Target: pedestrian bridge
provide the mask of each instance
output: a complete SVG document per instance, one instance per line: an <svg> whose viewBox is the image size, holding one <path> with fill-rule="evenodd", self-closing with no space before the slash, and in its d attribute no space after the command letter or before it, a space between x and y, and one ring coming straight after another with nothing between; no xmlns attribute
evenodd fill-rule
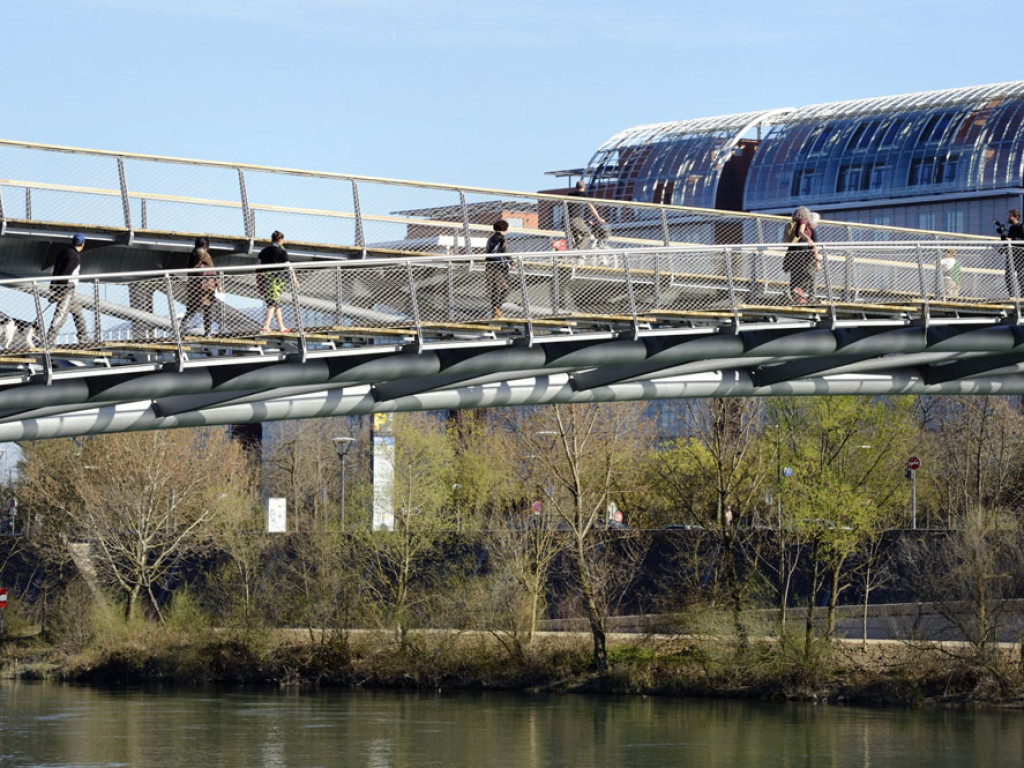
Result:
<svg viewBox="0 0 1024 768"><path fill-rule="evenodd" d="M376 412L669 398L838 394L1024 394L1021 288L1007 265L1006 245L992 239L824 222L818 230L825 266L817 276L817 297L810 305L791 305L780 243L784 218L595 200L611 231L602 248L574 247L566 228L570 198L0 142L0 308L0 441ZM68 321L52 342L45 331L54 316L47 275L54 250L79 230L89 239L75 296L87 329L80 335ZM260 333L264 310L254 255L264 243L256 236L256 215L264 228L285 230L294 262L285 269L281 302L289 332ZM482 244L498 216L511 220L509 292L499 317L492 317ZM219 293L207 313L182 320L201 288L199 278L180 268L199 233L212 239ZM959 286L944 280L939 260L954 254L962 267Z"/></svg>

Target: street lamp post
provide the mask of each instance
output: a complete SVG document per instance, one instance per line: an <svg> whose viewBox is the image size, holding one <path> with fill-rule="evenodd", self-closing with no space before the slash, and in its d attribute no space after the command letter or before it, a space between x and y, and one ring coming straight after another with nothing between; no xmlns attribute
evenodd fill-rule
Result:
<svg viewBox="0 0 1024 768"><path fill-rule="evenodd" d="M349 451L356 441L351 437L335 437L331 439L335 446L341 465L341 473L340 477L341 481L340 514L341 528L343 532L345 528L345 469L346 457Z"/></svg>

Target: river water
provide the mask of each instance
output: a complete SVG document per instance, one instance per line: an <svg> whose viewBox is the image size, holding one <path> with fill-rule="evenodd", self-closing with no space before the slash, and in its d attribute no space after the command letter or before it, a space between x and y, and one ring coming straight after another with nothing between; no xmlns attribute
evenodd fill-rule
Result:
<svg viewBox="0 0 1024 768"><path fill-rule="evenodd" d="M1024 763L1024 712L915 711L828 706L620 697L477 694L410 694L383 692L261 692L104 691L51 684L10 683L0 686L0 766L49 768L111 766L170 768L305 768L335 766L350 768L403 768L407 766L510 766L533 768L555 766L676 767L717 768L891 766L906 768L1021 767Z"/></svg>

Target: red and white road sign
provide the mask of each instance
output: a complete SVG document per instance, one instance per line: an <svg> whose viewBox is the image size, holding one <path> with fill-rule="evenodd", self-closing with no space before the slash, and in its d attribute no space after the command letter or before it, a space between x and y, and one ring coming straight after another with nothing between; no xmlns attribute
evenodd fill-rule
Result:
<svg viewBox="0 0 1024 768"><path fill-rule="evenodd" d="M0 609L5 609L7 606L7 589L4 588L0 588Z"/></svg>
<svg viewBox="0 0 1024 768"><path fill-rule="evenodd" d="M907 461L907 468L911 470L918 470L921 464L920 459L916 456L911 456Z"/></svg>

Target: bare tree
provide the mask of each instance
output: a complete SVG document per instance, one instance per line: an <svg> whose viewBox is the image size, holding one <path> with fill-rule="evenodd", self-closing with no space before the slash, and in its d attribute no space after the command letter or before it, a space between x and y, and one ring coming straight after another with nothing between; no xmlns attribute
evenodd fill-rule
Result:
<svg viewBox="0 0 1024 768"><path fill-rule="evenodd" d="M924 461L919 477L922 492L942 516L947 527L957 527L957 518L971 509L1015 508L1024 502L1024 415L1005 398L990 396L972 397L926 399L928 419L926 427L929 438L922 453Z"/></svg>
<svg viewBox="0 0 1024 768"><path fill-rule="evenodd" d="M228 507L233 496L249 494L249 469L240 449L219 430L175 430L102 436L78 442L58 440L37 449L36 444L26 444L22 475L22 499L41 513L66 521L68 536L88 541L100 581L122 593L126 619L134 618L140 597L145 597L156 617L162 616L154 587L168 576L177 561L207 545L210 523Z"/></svg>
<svg viewBox="0 0 1024 768"><path fill-rule="evenodd" d="M332 437L349 433L349 427L342 418L288 421L275 425L276 435L266 456L263 470L264 486L270 496L282 496L287 499L291 529L300 531L321 530L331 527L330 522L338 508L339 471L340 465Z"/></svg>
<svg viewBox="0 0 1024 768"><path fill-rule="evenodd" d="M607 525L609 501L628 497L638 479L640 462L652 439L649 424L642 418L643 403L556 406L532 411L518 431L529 454L539 457L545 505L568 536L570 555L581 605L589 625L593 643L593 658L596 669L607 669L605 620L600 592L601 582L595 575L601 564L594 559L595 534Z"/></svg>

